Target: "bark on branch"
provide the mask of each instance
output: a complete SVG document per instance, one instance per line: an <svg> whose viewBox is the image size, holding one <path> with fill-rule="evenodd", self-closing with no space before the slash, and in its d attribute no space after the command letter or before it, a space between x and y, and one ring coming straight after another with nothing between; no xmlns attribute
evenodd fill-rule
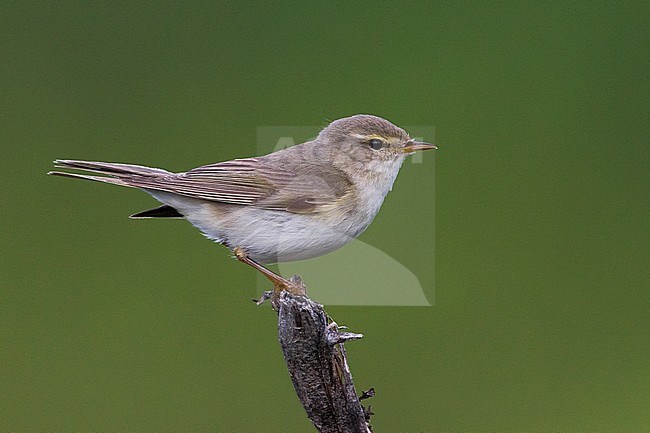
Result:
<svg viewBox="0 0 650 433"><path fill-rule="evenodd" d="M328 322L328 317L321 305L311 300L304 294L292 294L284 290L273 303L279 313L278 330L279 339L290 376L297 394L309 418L320 433L371 433L372 429L369 423L371 411L362 406L355 390L343 343L349 340L361 338L361 334L342 332L334 322ZM374 395L374 390L363 392L362 399Z"/></svg>

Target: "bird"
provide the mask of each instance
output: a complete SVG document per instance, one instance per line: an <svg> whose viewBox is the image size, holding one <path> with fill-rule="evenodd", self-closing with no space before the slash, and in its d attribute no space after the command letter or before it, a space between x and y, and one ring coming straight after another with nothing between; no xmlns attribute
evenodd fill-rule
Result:
<svg viewBox="0 0 650 433"><path fill-rule="evenodd" d="M256 268L278 286L288 286L292 284L262 265L309 259L323 255L342 247L361 234L375 218L393 184L406 157L418 151L437 149L434 144L416 141L404 130L383 118L365 113L334 120L319 132L315 139L262 156L237 159L201 166L185 172L174 173L166 170L139 165L63 159L54 160L56 168L87 172L49 171L50 175L82 179L141 189L161 202L161 206L131 215L134 219L157 218L185 218L208 238L228 247L238 259Z"/></svg>

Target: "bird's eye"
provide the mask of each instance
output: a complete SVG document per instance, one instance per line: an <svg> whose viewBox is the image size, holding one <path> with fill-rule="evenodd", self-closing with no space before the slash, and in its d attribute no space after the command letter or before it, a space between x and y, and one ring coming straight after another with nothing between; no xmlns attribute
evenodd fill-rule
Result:
<svg viewBox="0 0 650 433"><path fill-rule="evenodd" d="M369 141L369 145L372 149L377 150L381 149L383 146L383 141L375 138L376 139L372 139Z"/></svg>

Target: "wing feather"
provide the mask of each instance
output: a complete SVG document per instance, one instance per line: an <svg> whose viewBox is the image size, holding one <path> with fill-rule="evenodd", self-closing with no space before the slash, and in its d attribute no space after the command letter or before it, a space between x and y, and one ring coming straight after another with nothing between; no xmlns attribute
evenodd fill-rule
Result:
<svg viewBox="0 0 650 433"><path fill-rule="evenodd" d="M93 176L71 173L55 172L51 174L108 182L120 185L167 192L184 196L229 204L253 206L266 209L302 213L311 213L322 212L337 206L351 206L349 198L354 189L353 184L345 173L333 167L302 159L288 167L282 165L282 160L267 157L239 159L199 167L184 173L172 173L164 170L135 165L71 160L55 160L58 167L89 171L107 176Z"/></svg>

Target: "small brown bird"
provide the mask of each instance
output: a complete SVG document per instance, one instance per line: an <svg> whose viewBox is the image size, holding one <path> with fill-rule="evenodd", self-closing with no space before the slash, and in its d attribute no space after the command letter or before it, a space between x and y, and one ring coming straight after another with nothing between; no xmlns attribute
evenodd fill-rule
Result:
<svg viewBox="0 0 650 433"><path fill-rule="evenodd" d="M210 238L233 250L239 259L259 268L256 262L272 263L307 259L325 254L343 246L363 232L374 219L393 183L406 156L420 150L436 149L436 145L414 141L403 129L382 118L370 115L357 115L332 122L313 140L260 157L233 160L199 167L183 173L173 173L165 170L136 165L72 160L55 160L56 167L97 173L103 176L54 171L48 174L86 179L142 189L161 202L163 206L134 214L132 218L185 218Z"/></svg>

